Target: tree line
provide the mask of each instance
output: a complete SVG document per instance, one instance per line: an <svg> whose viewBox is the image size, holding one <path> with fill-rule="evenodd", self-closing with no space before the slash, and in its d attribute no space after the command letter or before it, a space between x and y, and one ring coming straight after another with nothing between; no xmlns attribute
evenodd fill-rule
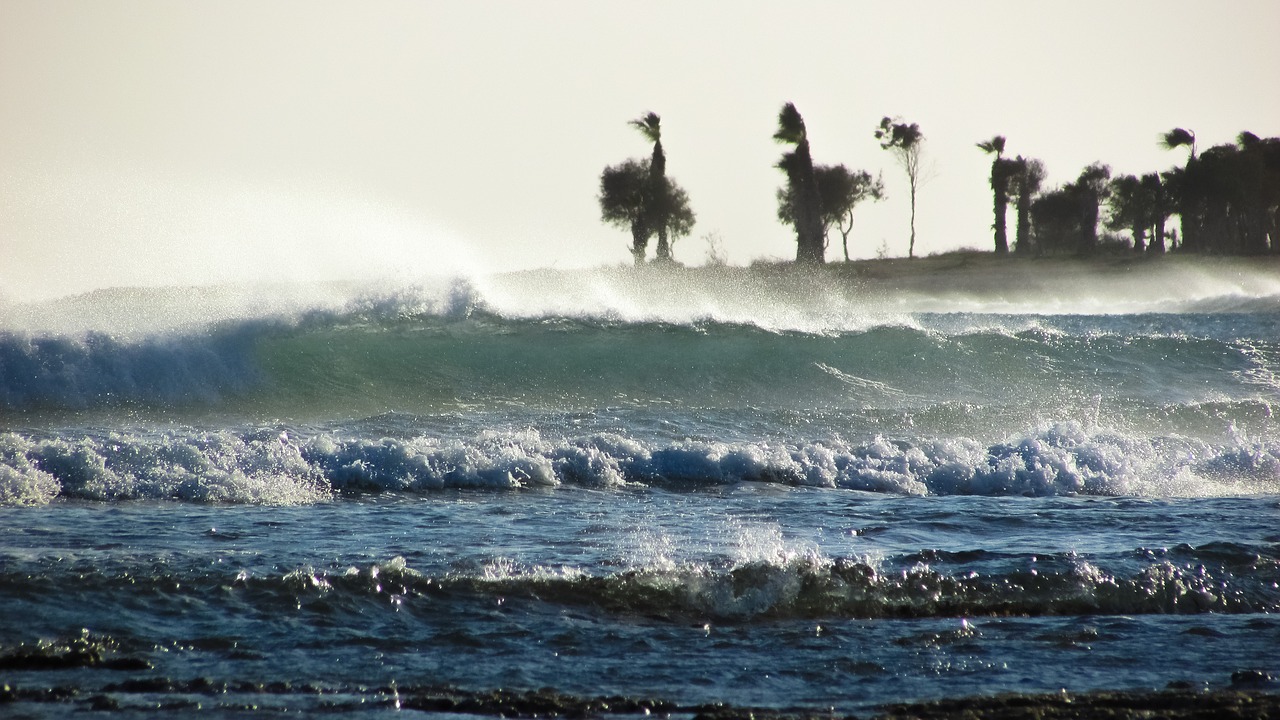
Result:
<svg viewBox="0 0 1280 720"><path fill-rule="evenodd" d="M1096 162L1083 169L1076 180L1043 192L1044 165L1035 159L1003 157L1005 138L1001 136L977 144L979 148L994 155L990 177L995 218L993 224L996 253L1008 252L1005 210L1011 199L1016 205L1017 228L1014 252L1043 254L1064 253L1089 254L1106 249L1158 254L1170 251L1227 255L1254 255L1280 252L1280 138L1261 138L1247 131L1239 134L1234 144L1220 144L1198 155L1193 131L1177 128L1161 135L1160 144L1167 149L1187 148L1187 164L1159 172L1113 176L1110 166ZM1177 215L1179 228L1169 227L1172 216ZM1105 242L1099 228L1113 233Z"/></svg>
<svg viewBox="0 0 1280 720"><path fill-rule="evenodd" d="M1015 228L1012 250L1015 254L1091 254L1104 249L1152 253L1171 251L1220 254L1280 253L1280 138L1262 138L1244 131L1234 144L1219 145L1197 155L1194 132L1174 128L1159 140L1168 149L1187 147L1189 154L1185 165L1147 174L1113 176L1109 165L1092 163L1073 181L1054 188L1042 188L1047 175L1042 161L1022 156L1005 157L1006 137L997 135L976 145L993 156L989 179L992 196L994 249L998 255L1011 252L1007 223L1010 203L1014 206ZM855 208L864 201L885 199L884 182L867 171L814 163L804 119L792 102L782 106L774 139L789 147L775 165L787 179L776 194L778 219L796 231L796 263L823 264L833 231L839 233L846 262ZM674 240L689 235L696 221L687 193L667 173L658 115L651 112L631 122L653 145L650 157L606 167L601 175L599 201L603 221L631 231L631 252L637 265L644 263L650 239L657 237L655 262L671 262ZM908 257L914 257L917 191L926 178L923 166L924 135L917 124L885 116L873 135L905 173L911 203ZM1174 214L1179 217L1179 229L1168 228Z"/></svg>
<svg viewBox="0 0 1280 720"><path fill-rule="evenodd" d="M883 181L864 170L851 170L845 165L814 164L803 119L793 104L787 103L780 112L775 140L793 147L774 165L786 175L787 183L776 192L778 219L796 230L797 263L823 264L833 230L840 233L845 260L849 260L848 241L853 227L854 209L864 201L885 198ZM648 243L657 236L654 262L672 262L672 248L676 239L689 235L696 221L686 193L665 171L666 160L661 141L661 119L651 112L629 123L653 143L650 158L633 158L605 168L601 175L598 200L603 222L631 231L630 251L637 266L646 262ZM895 136L893 126L882 143L907 157L914 153L918 157L918 144L923 138L917 127L903 124ZM912 249L914 245L914 184L913 188Z"/></svg>

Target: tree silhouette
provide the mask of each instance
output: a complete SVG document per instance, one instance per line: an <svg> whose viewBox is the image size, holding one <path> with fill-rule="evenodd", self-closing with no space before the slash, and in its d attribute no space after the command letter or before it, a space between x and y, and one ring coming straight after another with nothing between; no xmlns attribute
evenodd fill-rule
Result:
<svg viewBox="0 0 1280 720"><path fill-rule="evenodd" d="M602 221L631 231L632 237L631 251L636 265L643 264L649 239L655 232L663 232L674 238L688 236L697 218L689 206L687 193L669 178L664 178L661 187L654 187L650 160L630 159L621 164L605 168L601 175L599 200ZM649 224L659 220L663 225L656 227ZM669 247L665 260L671 260Z"/></svg>
<svg viewBox="0 0 1280 720"><path fill-rule="evenodd" d="M806 128L802 117L793 103L786 103L779 114L777 131L773 137L777 141L795 146L795 150L785 153L776 166L786 174L788 181L787 191L793 200L788 204L792 209L797 238L796 263L819 264L824 262L825 243L821 213L821 201Z"/></svg>
<svg viewBox="0 0 1280 720"><path fill-rule="evenodd" d="M880 141L882 148L891 151L895 159L907 175L909 183L911 206L909 257L914 257L914 248L916 237L915 223L917 191L922 179L921 174L921 165L924 137L917 124L900 122L886 116L882 120L875 132L876 139Z"/></svg>
<svg viewBox="0 0 1280 720"><path fill-rule="evenodd" d="M1109 183L1109 203L1110 213L1107 223L1108 228L1114 230L1128 229L1131 233L1135 251L1141 253L1146 251L1146 237L1149 228L1154 225L1155 199L1150 186L1137 176L1131 174L1114 177Z"/></svg>
<svg viewBox="0 0 1280 720"><path fill-rule="evenodd" d="M1080 236L1078 250L1079 254L1092 254L1098 249L1098 224L1101 202L1107 198L1109 192L1108 183L1111 172L1109 167L1101 163L1094 163L1084 169L1076 181L1069 185L1077 201L1080 214Z"/></svg>
<svg viewBox="0 0 1280 720"><path fill-rule="evenodd" d="M1150 212L1148 219L1150 224L1151 238L1147 248L1147 253L1160 254L1166 252L1165 235L1165 225L1171 212L1166 191L1160 173L1145 173L1140 179L1143 190L1150 204Z"/></svg>
<svg viewBox="0 0 1280 720"><path fill-rule="evenodd" d="M854 208L866 199L879 200L884 197L883 183L880 178L874 178L867 172L861 170L854 172L842 165L816 165L814 172L818 190L824 251L829 243L828 238L833 227L841 233L845 261L849 261L848 238L852 230ZM796 226L796 199L793 187L789 185L777 191L778 219L785 224Z"/></svg>
<svg viewBox="0 0 1280 720"><path fill-rule="evenodd" d="M1280 138L1263 139L1246 131L1237 137L1237 143L1213 146L1188 163L1177 184L1179 210L1182 216L1184 250L1220 254L1258 254L1280 250L1280 229L1276 220L1280 210Z"/></svg>
<svg viewBox="0 0 1280 720"><path fill-rule="evenodd" d="M1020 168L1016 162L1002 157L1006 141L1004 136L997 135L990 140L978 143L977 147L987 153L996 155L991 167L990 183L993 193L993 209L994 217L993 224L995 251L998 255L1008 253L1007 226L1006 217L1011 182Z"/></svg>
<svg viewBox="0 0 1280 720"><path fill-rule="evenodd" d="M1020 254L1029 253L1032 249L1031 230L1032 226L1031 215L1032 204L1036 195L1040 190L1046 175L1043 163L1038 160L1019 156L1014 160L1015 170L1012 183L1013 190L1016 195L1016 234L1014 252Z"/></svg>
<svg viewBox="0 0 1280 720"><path fill-rule="evenodd" d="M1037 252L1041 254L1051 254L1065 252L1077 246L1080 233L1080 218L1079 203L1072 186L1067 186L1053 189L1039 195L1031 202L1030 213L1034 231Z"/></svg>
<svg viewBox="0 0 1280 720"><path fill-rule="evenodd" d="M632 245L630 249L636 265L641 265L644 261L648 240L651 233L647 224L650 186L649 178L650 172L649 162L630 159L619 165L606 167L601 176L599 202L603 221L609 224L629 229L632 235Z"/></svg>
<svg viewBox="0 0 1280 720"><path fill-rule="evenodd" d="M660 118L656 113L650 112L636 120L632 120L630 124L638 129L653 145L649 169L650 173L649 180L651 197L661 197L666 178L666 159L661 140ZM646 224L651 228L655 228L658 236L656 255L658 260L671 261L671 247L669 242L666 218L662 217L663 208L656 203L650 207L653 216L646 219Z"/></svg>
<svg viewBox="0 0 1280 720"><path fill-rule="evenodd" d="M1197 231L1199 224L1197 220L1198 210L1194 199L1180 192L1186 185L1187 177L1185 172L1191 169L1197 158L1195 132L1181 128L1175 128L1160 135L1159 145L1166 150L1187 147L1190 153L1183 174L1177 180L1176 187L1178 191L1175 200L1182 230L1182 240L1184 248L1198 251L1200 243Z"/></svg>
<svg viewBox="0 0 1280 720"><path fill-rule="evenodd" d="M1196 159L1196 140L1194 132L1183 128L1175 128L1161 135L1160 145L1167 150L1175 149L1179 147L1187 147L1189 150L1189 161Z"/></svg>

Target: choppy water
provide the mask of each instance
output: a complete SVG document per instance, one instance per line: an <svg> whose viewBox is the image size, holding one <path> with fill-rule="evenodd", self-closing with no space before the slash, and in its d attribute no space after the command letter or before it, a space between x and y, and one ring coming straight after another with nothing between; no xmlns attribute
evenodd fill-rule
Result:
<svg viewBox="0 0 1280 720"><path fill-rule="evenodd" d="M200 707L215 713L360 707L375 715L394 706L391 688L544 689L588 697L615 695L861 712L897 700L1015 691L1224 686L1238 670L1280 671L1280 439L1272 412L1280 396L1280 295L1237 288L1164 297L975 298L834 291L818 277L724 278L600 272L453 282L388 292L335 287L275 292L268 302L252 289L124 291L4 310L0 342L0 680L24 691L8 706L54 718L78 703L133 712Z"/></svg>

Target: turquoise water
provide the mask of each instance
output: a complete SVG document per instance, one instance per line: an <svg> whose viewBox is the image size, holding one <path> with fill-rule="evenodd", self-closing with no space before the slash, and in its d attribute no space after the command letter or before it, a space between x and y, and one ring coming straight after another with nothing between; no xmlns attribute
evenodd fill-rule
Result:
<svg viewBox="0 0 1280 720"><path fill-rule="evenodd" d="M1280 452L1272 410L1280 396L1280 306L1270 294L1220 294L1111 312L1085 293L1070 307L969 300L959 313L932 297L866 297L791 287L696 287L652 301L653 278L603 274L564 292L526 280L454 282L384 291L323 288L258 303L247 289L115 292L40 306L8 306L0 336L0 679L16 690L8 706L35 716L59 717L72 707L104 707L135 716L198 706L214 716L336 708L392 713L397 695L444 685L470 690L550 688L581 697L620 695L864 713L885 702L1000 692L1226 686L1236 671L1280 672Z"/></svg>

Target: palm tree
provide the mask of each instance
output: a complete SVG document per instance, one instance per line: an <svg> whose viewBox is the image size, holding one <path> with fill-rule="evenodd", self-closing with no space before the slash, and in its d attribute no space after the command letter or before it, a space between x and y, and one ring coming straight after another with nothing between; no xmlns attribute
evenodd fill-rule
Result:
<svg viewBox="0 0 1280 720"><path fill-rule="evenodd" d="M1159 145L1167 150L1185 146L1190 150L1184 173L1177 184L1178 191L1174 197L1174 203L1179 214L1182 231L1182 244L1184 248L1194 251L1200 248L1200 238L1198 216L1195 199L1185 192L1188 186L1186 180L1197 159L1196 140L1194 132L1183 128L1174 128L1160 136Z"/></svg>
<svg viewBox="0 0 1280 720"><path fill-rule="evenodd" d="M1164 149L1169 150L1184 146L1189 147L1189 161L1196 159L1196 140L1194 132L1183 128L1175 128L1161 135L1160 144Z"/></svg>
<svg viewBox="0 0 1280 720"><path fill-rule="evenodd" d="M1165 235L1165 224L1170 213L1166 188L1159 173L1146 173L1139 179L1151 203L1151 211L1149 219L1151 226L1151 238L1146 251L1152 254L1161 254L1166 252Z"/></svg>
<svg viewBox="0 0 1280 720"><path fill-rule="evenodd" d="M996 156L992 163L990 181L993 193L993 203L994 219L992 227L994 231L995 253L1007 254L1008 248L1006 216L1009 196L1009 183L1017 169L1013 163L1002 158L1006 140L1004 136L996 135L990 140L978 143L977 147L988 154L995 153Z"/></svg>
<svg viewBox="0 0 1280 720"><path fill-rule="evenodd" d="M922 179L921 174L924 137L918 125L914 123L908 124L904 122L896 123L890 117L884 117L875 133L876 140L880 140L882 148L893 152L895 158L908 176L910 192L911 208L909 258L914 257L916 204L917 191Z"/></svg>
<svg viewBox="0 0 1280 720"><path fill-rule="evenodd" d="M1154 224L1155 202L1150 186L1137 176L1129 174L1112 178L1109 184L1109 199L1110 215L1107 222L1107 227L1112 230L1130 230L1135 252L1142 253L1147 250L1146 235L1149 228Z"/></svg>
<svg viewBox="0 0 1280 720"><path fill-rule="evenodd" d="M649 169L650 173L651 197L661 197L666 177L666 162L665 153L661 143L660 117L655 112L649 112L640 118L629 123L637 128L653 145ZM671 249L667 233L667 223L665 218L661 216L661 208L656 205L651 209L656 214L648 219L648 225L657 230L658 242L656 249L657 260L671 261Z"/></svg>
<svg viewBox="0 0 1280 720"><path fill-rule="evenodd" d="M1017 223L1014 253L1026 253L1032 250L1031 232L1032 224L1031 211L1034 197L1039 192L1046 177L1046 172L1043 163L1036 159L1019 156L1014 160L1016 171L1013 178L1014 189L1017 195L1016 206Z"/></svg>
<svg viewBox="0 0 1280 720"><path fill-rule="evenodd" d="M784 154L776 166L786 173L788 180L788 191L793 199L794 223L797 233L797 263L820 264L824 262L825 249L821 216L821 201L806 128L802 117L793 103L786 103L779 114L777 131L773 137L777 141L795 146L794 150Z"/></svg>
<svg viewBox="0 0 1280 720"><path fill-rule="evenodd" d="M1110 167L1099 162L1087 166L1074 183L1069 183L1068 187L1077 201L1080 215L1080 234L1078 253L1084 255L1096 252L1098 245L1098 225L1100 205L1109 195L1108 181L1111 175Z"/></svg>

